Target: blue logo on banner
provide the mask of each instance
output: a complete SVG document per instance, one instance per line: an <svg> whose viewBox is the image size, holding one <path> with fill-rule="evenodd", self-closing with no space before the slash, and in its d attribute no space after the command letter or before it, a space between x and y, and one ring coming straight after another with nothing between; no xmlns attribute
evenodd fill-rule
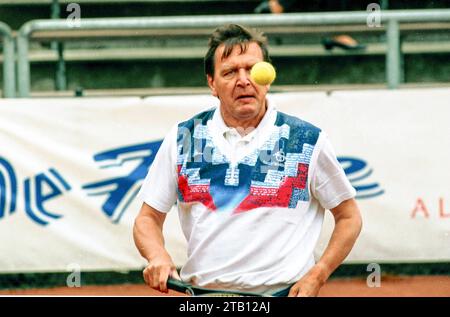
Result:
<svg viewBox="0 0 450 317"><path fill-rule="evenodd" d="M24 193L24 201L25 211L28 217L39 225L47 225L51 219L57 219L63 216L47 210L45 206L47 202L60 196L71 189L69 185L55 168L50 168L47 172L38 174L33 177L26 178L23 183ZM12 214L16 211L18 186L16 174L11 164L5 159L0 157L0 220L8 214Z"/></svg>
<svg viewBox="0 0 450 317"><path fill-rule="evenodd" d="M0 158L0 219L4 217L6 213L12 214L16 211L17 191L17 181L14 170L10 163L1 157Z"/></svg>
<svg viewBox="0 0 450 317"><path fill-rule="evenodd" d="M364 160L352 157L338 157L338 160L344 169L345 172L352 185L357 191L356 199L363 199L372 198L383 194L385 192L377 182L370 181L370 177L373 171Z"/></svg>
<svg viewBox="0 0 450 317"><path fill-rule="evenodd" d="M85 185L82 188L86 190L90 196L99 195L106 195L107 197L102 207L103 212L115 223L118 223L129 205L136 195L140 188L142 181L145 177L151 164L153 161L162 141L153 142L123 147L99 153L94 156L94 160L99 163L100 167L110 169L123 166L126 162L137 161L137 167L128 175L108 179Z"/></svg>
<svg viewBox="0 0 450 317"><path fill-rule="evenodd" d="M126 210L137 194L150 166L154 160L162 140L117 148L99 153L94 156L94 161L98 163L100 168L111 170L122 168L130 162L136 165L127 175L110 178L87 184L81 187L91 196L106 196L102 206L103 213L114 223L119 223ZM40 225L45 226L52 220L59 219L64 216L54 211L50 211L46 206L50 201L59 197L71 190L71 186L56 169L51 168L32 177L25 178L23 182L25 213L31 220ZM381 195L385 192L378 183L370 180L371 175L373 171L364 160L353 157L337 157L352 185L357 191L356 199L365 199ZM15 213L17 208L18 192L18 183L13 166L5 159L0 156L0 220L7 215Z"/></svg>
<svg viewBox="0 0 450 317"><path fill-rule="evenodd" d="M44 218L47 217L53 219L57 219L62 217L62 215L50 212L44 207L45 202L55 198L70 190L71 188L67 182L63 178L55 169L50 168L48 172L39 174L32 178L25 179L24 184L25 208L26 214L35 222L42 225L47 225L48 221Z"/></svg>

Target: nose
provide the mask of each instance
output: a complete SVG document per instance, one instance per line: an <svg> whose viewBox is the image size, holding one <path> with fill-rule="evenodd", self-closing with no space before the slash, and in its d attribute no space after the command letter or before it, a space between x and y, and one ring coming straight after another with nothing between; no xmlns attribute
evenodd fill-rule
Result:
<svg viewBox="0 0 450 317"><path fill-rule="evenodd" d="M246 69L242 68L240 68L238 72L237 85L244 87L249 85L251 84L250 79L250 71Z"/></svg>

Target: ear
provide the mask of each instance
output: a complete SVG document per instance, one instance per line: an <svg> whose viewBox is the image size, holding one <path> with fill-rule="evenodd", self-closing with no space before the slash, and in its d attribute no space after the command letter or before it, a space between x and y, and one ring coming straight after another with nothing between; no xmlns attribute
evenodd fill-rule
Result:
<svg viewBox="0 0 450 317"><path fill-rule="evenodd" d="M218 96L217 92L215 88L214 82L214 78L210 75L208 73L207 77L208 85L210 88L213 96L217 97Z"/></svg>

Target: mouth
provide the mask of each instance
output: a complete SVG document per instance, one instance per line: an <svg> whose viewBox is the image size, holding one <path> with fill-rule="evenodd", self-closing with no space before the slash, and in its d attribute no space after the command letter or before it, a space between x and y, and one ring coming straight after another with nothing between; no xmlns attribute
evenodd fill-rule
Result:
<svg viewBox="0 0 450 317"><path fill-rule="evenodd" d="M253 101L255 98L255 96L251 94L241 94L243 95L239 95L236 99L236 100L245 101Z"/></svg>

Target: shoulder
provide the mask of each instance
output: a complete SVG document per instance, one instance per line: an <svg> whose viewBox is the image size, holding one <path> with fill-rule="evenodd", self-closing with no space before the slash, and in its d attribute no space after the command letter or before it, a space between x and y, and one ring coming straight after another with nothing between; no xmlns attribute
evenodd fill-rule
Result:
<svg viewBox="0 0 450 317"><path fill-rule="evenodd" d="M288 125L290 130L290 136L295 137L301 139L305 143L312 144L316 144L317 141L322 131L319 127L316 126L311 123L301 119L295 116L290 115L283 112L277 111L277 118L274 124L278 126Z"/></svg>
<svg viewBox="0 0 450 317"><path fill-rule="evenodd" d="M208 109L197 114L187 120L178 123L178 127L181 128L186 128L190 129L199 124L206 125L207 121L211 120L213 116L216 109L216 107L215 107Z"/></svg>
<svg viewBox="0 0 450 317"><path fill-rule="evenodd" d="M309 130L313 132L320 133L321 129L318 127L307 121L303 120L299 118L280 111L277 111L277 118L275 124L277 125L281 125L285 123L289 125L292 128L302 129Z"/></svg>

